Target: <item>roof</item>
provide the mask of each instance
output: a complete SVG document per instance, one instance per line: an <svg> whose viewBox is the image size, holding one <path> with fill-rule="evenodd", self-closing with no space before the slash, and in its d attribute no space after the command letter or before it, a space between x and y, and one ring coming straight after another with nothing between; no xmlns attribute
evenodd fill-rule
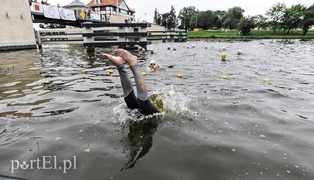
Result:
<svg viewBox="0 0 314 180"><path fill-rule="evenodd" d="M91 0L87 5L91 7L100 6L110 6L117 7L117 0L100 0L100 4L95 4L95 0ZM130 8L127 6L129 11L132 12L136 12ZM120 4L125 0L118 0L118 3Z"/></svg>
<svg viewBox="0 0 314 180"><path fill-rule="evenodd" d="M87 4L87 5L91 7L96 6L112 6L117 7L116 0L100 0L100 4L96 4L94 2L96 1L92 0ZM123 0L118 0L119 5Z"/></svg>
<svg viewBox="0 0 314 180"><path fill-rule="evenodd" d="M69 5L62 6L65 7L78 7L91 8L89 6L83 3L79 0L74 0L74 1L68 4Z"/></svg>

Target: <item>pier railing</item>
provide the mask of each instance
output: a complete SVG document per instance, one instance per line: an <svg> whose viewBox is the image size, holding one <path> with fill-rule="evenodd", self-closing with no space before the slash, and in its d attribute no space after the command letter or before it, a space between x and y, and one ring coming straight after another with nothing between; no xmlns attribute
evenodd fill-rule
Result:
<svg viewBox="0 0 314 180"><path fill-rule="evenodd" d="M143 47L146 47L148 43L146 38L149 36L149 32L147 32L147 27L149 27L152 25L149 23L96 23L86 22L82 24L83 30L84 46L91 47L89 46L98 47L116 45L122 47L126 46L130 47L131 46L139 45ZM116 32L108 31L104 32L97 29L99 27L105 27L107 28L112 27L116 28Z"/></svg>
<svg viewBox="0 0 314 180"><path fill-rule="evenodd" d="M150 36L148 37L148 41L159 41L166 42L170 41L177 42L185 42L187 39L187 32L183 30L170 30L168 31L150 31Z"/></svg>
<svg viewBox="0 0 314 180"><path fill-rule="evenodd" d="M48 29L36 30L37 43L40 49L43 44L52 44L56 43L71 44L82 44L88 47L99 47L115 45L125 47L132 47L137 45L145 47L150 43L156 41L166 42L170 41L179 42L183 42L187 40L187 35L186 31L147 31L147 27L151 25L148 23L93 23L87 22L82 24L83 28L70 29L66 28L62 29Z"/></svg>

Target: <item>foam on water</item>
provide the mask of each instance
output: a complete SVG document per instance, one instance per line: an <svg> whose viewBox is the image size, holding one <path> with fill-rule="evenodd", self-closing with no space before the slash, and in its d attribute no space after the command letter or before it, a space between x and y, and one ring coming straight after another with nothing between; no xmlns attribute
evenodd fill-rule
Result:
<svg viewBox="0 0 314 180"><path fill-rule="evenodd" d="M121 101L118 106L114 107L113 110L114 114L119 116L119 120L121 124L124 124L129 121L140 121L145 119L163 116L166 112L167 113L175 114L188 119L194 119L191 117L195 116L196 112L191 109L190 106L191 98L178 90L178 89L173 86L168 86L164 88L159 90L156 90L149 98L151 101L161 112L153 115L145 116L138 111L137 109L133 110L128 109L122 97L120 100Z"/></svg>
<svg viewBox="0 0 314 180"><path fill-rule="evenodd" d="M153 104L161 111L166 112L164 113L169 113L181 115L192 115L196 113L191 109L190 104L192 100L190 96L186 94L176 87L174 86L168 86L160 90L155 91L154 94L150 96L150 98Z"/></svg>

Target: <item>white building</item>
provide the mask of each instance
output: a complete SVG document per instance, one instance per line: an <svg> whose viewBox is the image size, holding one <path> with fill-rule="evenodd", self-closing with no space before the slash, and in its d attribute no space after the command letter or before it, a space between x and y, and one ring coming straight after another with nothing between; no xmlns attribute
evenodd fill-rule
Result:
<svg viewBox="0 0 314 180"><path fill-rule="evenodd" d="M90 6L92 11L106 16L108 21L109 20L112 23L122 23L126 22L126 20L130 21L134 21L135 17L135 11L128 7L125 1L123 0L92 0L86 5Z"/></svg>

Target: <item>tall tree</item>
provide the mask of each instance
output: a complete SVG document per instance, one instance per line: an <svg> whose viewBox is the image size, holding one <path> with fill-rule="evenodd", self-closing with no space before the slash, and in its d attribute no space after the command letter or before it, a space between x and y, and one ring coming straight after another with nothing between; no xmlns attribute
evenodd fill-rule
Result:
<svg viewBox="0 0 314 180"><path fill-rule="evenodd" d="M162 26L166 26L164 27L168 28L168 24L167 23L168 19L167 19L169 16L170 15L169 12L165 12L167 13L161 14L160 19L161 22L160 22Z"/></svg>
<svg viewBox="0 0 314 180"><path fill-rule="evenodd" d="M214 29L221 28L222 23L221 18L222 11L214 11L208 10L206 11L202 11L197 14L197 26L204 29Z"/></svg>
<svg viewBox="0 0 314 180"><path fill-rule="evenodd" d="M191 28L190 21L191 21L191 17L195 15L197 11L197 9L193 6L188 6L190 7L185 7L181 10L180 11L178 17L180 20L181 25L180 26L184 29L186 29Z"/></svg>
<svg viewBox="0 0 314 180"><path fill-rule="evenodd" d="M213 22L213 14L211 10L207 10L209 11L203 11L198 13L198 26L199 28L208 29L210 27L214 27Z"/></svg>
<svg viewBox="0 0 314 180"><path fill-rule="evenodd" d="M276 30L276 29L280 28L280 25L282 25L282 21L285 11L286 7L287 8L285 4L280 2L278 3L273 5L266 13L266 15L271 22L272 27L274 31L275 34Z"/></svg>
<svg viewBox="0 0 314 180"><path fill-rule="evenodd" d="M312 5L306 9L304 13L304 17L302 21L301 20L301 24L303 31L303 36L304 34L305 36L308 31L310 27L314 25L314 4Z"/></svg>
<svg viewBox="0 0 314 180"><path fill-rule="evenodd" d="M241 32L241 34L246 35L250 33L251 29L255 28L254 17L245 17L241 18L238 24L237 24L239 32Z"/></svg>
<svg viewBox="0 0 314 180"><path fill-rule="evenodd" d="M297 5L293 5L289 8L286 8L283 17L283 25L286 30L287 28L287 34L290 34L291 30L294 29L295 29L301 26L301 22L304 17L305 12L306 8L305 6L300 4L295 4Z"/></svg>
<svg viewBox="0 0 314 180"><path fill-rule="evenodd" d="M260 14L252 17L257 28L260 29L266 29L269 25L268 21L267 23L267 18L264 16Z"/></svg>
<svg viewBox="0 0 314 180"><path fill-rule="evenodd" d="M170 9L169 15L167 19L167 22L168 28L175 28L177 23L177 18L175 9L172 5L171 7L171 11Z"/></svg>
<svg viewBox="0 0 314 180"><path fill-rule="evenodd" d="M158 21L159 18L159 14L156 7L154 14L154 22L155 24L159 24Z"/></svg>
<svg viewBox="0 0 314 180"><path fill-rule="evenodd" d="M199 16L200 12L198 11L197 11L190 17L190 21L189 24L191 29L196 28L198 28L199 24L199 19L200 21Z"/></svg>
<svg viewBox="0 0 314 180"><path fill-rule="evenodd" d="M223 15L222 20L223 24L221 25L226 28L232 29L236 28L237 23L238 23L243 16L244 11L245 10L240 7L236 6L232 8L229 8L227 12Z"/></svg>
<svg viewBox="0 0 314 180"><path fill-rule="evenodd" d="M222 26L222 17L226 12L227 11L223 11L217 10L218 11L214 11L213 14L213 26L214 24L213 28L217 29L215 28L220 29Z"/></svg>

